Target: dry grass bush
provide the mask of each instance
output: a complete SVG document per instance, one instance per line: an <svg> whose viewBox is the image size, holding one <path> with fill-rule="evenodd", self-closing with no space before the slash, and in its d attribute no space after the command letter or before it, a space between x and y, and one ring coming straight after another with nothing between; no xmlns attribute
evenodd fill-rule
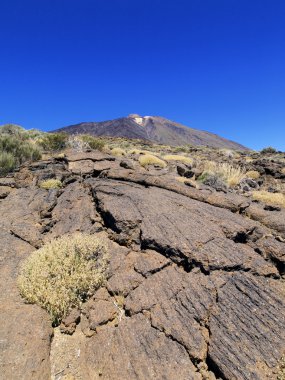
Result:
<svg viewBox="0 0 285 380"><path fill-rule="evenodd" d="M131 154L138 155L143 153L143 151L135 148L134 148L130 150L129 149L128 154Z"/></svg>
<svg viewBox="0 0 285 380"><path fill-rule="evenodd" d="M105 143L102 139L96 138L94 136L88 135L83 135L79 137L81 138L83 142L87 143L90 149L102 151L104 147Z"/></svg>
<svg viewBox="0 0 285 380"><path fill-rule="evenodd" d="M5 175L11 171L16 167L16 161L14 156L10 153L8 153L4 151L5 152L0 152L0 175Z"/></svg>
<svg viewBox="0 0 285 380"><path fill-rule="evenodd" d="M242 179L245 178L246 174L245 170L240 167L235 167L227 163L218 163L211 161L205 161L203 164L204 168L202 176L206 177L205 176L206 174L217 175L221 177L227 184L230 187L234 187L238 184L239 184Z"/></svg>
<svg viewBox="0 0 285 380"><path fill-rule="evenodd" d="M285 174L285 167L281 169L281 173L284 174Z"/></svg>
<svg viewBox="0 0 285 380"><path fill-rule="evenodd" d="M166 162L155 156L150 154L144 154L139 157L139 162L141 166L145 167L149 165L156 165L162 168L164 168L167 166Z"/></svg>
<svg viewBox="0 0 285 380"><path fill-rule="evenodd" d="M124 149L117 147L116 147L111 150L111 154L117 156L124 156L126 155L126 151Z"/></svg>
<svg viewBox="0 0 285 380"><path fill-rule="evenodd" d="M62 187L62 182L60 180L56 179L47 179L49 180L42 181L40 184L40 188L49 190L50 189L57 189Z"/></svg>
<svg viewBox="0 0 285 380"><path fill-rule="evenodd" d="M41 157L41 153L39 148L33 140L29 141L24 129L20 127L12 125L6 125L0 128L0 174L6 174L25 162L39 160Z"/></svg>
<svg viewBox="0 0 285 380"><path fill-rule="evenodd" d="M59 324L62 318L64 318L73 307L80 307L81 303L91 296L94 292L104 282L108 261L107 247L104 242L99 238L94 235L89 235L81 233L76 234L59 238L52 241L31 254L24 263L19 274L18 283L21 295L30 303L34 303L46 309L49 313L54 325Z"/></svg>
<svg viewBox="0 0 285 380"><path fill-rule="evenodd" d="M220 149L218 152L225 157L230 158L237 158L238 156L237 152L233 151L229 149Z"/></svg>
<svg viewBox="0 0 285 380"><path fill-rule="evenodd" d="M285 195L281 193L273 193L262 190L260 191L255 191L252 193L253 199L260 201L267 204L274 205L278 205L284 207L285 207Z"/></svg>
<svg viewBox="0 0 285 380"><path fill-rule="evenodd" d="M181 155L165 155L163 158L167 161L179 161L185 163L183 164L188 164L192 165L193 164L193 160L192 158Z"/></svg>
<svg viewBox="0 0 285 380"><path fill-rule="evenodd" d="M41 137L37 140L37 143L42 146L44 150L51 151L57 151L63 149L67 146L69 138L69 136L65 133L47 133Z"/></svg>
<svg viewBox="0 0 285 380"><path fill-rule="evenodd" d="M260 173L258 171L252 170L250 172L249 170L246 174L246 176L247 178L256 179L260 178Z"/></svg>

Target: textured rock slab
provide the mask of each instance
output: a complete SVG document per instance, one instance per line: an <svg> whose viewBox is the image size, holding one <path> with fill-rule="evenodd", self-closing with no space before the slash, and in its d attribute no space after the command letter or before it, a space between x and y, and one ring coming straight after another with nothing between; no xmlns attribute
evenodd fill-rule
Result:
<svg viewBox="0 0 285 380"><path fill-rule="evenodd" d="M86 364L90 379L104 379L109 380L114 379L121 380L130 379L134 380L139 379L154 379L158 380L167 379L194 380L202 380L202 376L197 373L195 368L190 360L185 348L176 342L166 337L164 333L160 332L152 327L149 320L142 315L138 315L130 319L128 318L122 320L118 327L102 327L98 333L88 340L86 351Z"/></svg>
<svg viewBox="0 0 285 380"><path fill-rule="evenodd" d="M49 353L52 330L50 321L46 313L40 308L34 305L28 305L24 303L19 294L16 283L19 266L21 262L33 249L30 245L4 231L0 230L0 239L1 243L0 258L0 366L1 370L0 375L0 379L26 380L35 379L50 380L50 372Z"/></svg>
<svg viewBox="0 0 285 380"><path fill-rule="evenodd" d="M74 152L72 151L66 154L66 160L69 162L81 161L86 160L90 160L95 162L98 161L103 161L107 160L111 161L115 161L115 158L109 155L98 151L82 152Z"/></svg>
<svg viewBox="0 0 285 380"><path fill-rule="evenodd" d="M244 273L236 273L228 278L218 291L218 301L216 311L211 315L209 324L211 335L209 347L209 358L220 374L226 379L274 379L274 370L285 350L285 316L284 287L275 281L258 277L254 277Z"/></svg>
<svg viewBox="0 0 285 380"><path fill-rule="evenodd" d="M52 212L52 219L54 226L50 234L54 237L62 236L64 234L79 231L90 233L93 227L94 223L100 221L100 216L96 213L94 203L88 188L77 182L67 185L63 194L58 199L58 201Z"/></svg>
<svg viewBox="0 0 285 380"><path fill-rule="evenodd" d="M14 235L19 237L24 240L37 247L41 244L42 238L41 231L42 233L42 217L49 214L55 205L57 201L58 190L50 190L23 188L14 191L2 202L0 204L0 213L1 217L0 222L0 227L1 227L7 230L11 230Z"/></svg>
<svg viewBox="0 0 285 380"><path fill-rule="evenodd" d="M252 204L246 209L245 213L246 215L254 220L260 221L263 224L269 228L276 231L284 238L285 238L285 210L283 209L280 211L268 211L264 209L264 205L263 207L259 204Z"/></svg>
<svg viewBox="0 0 285 380"><path fill-rule="evenodd" d="M243 247L239 244L233 243L239 235L245 236L256 228L255 223L227 210L217 208L166 190L153 187L146 188L136 184L132 184L116 181L109 181L97 179L92 182L93 191L106 224L119 234L125 243L132 241L136 243L140 242L142 248L149 248L158 250L175 261L179 262L187 260L190 266L198 263L204 270L217 269L233 269L239 267L244 270L250 270L263 275L277 275L278 273L275 267L266 261L250 247Z"/></svg>
<svg viewBox="0 0 285 380"><path fill-rule="evenodd" d="M215 302L216 293L214 286L208 278L200 274L186 274L182 271L178 270L174 267L168 267L151 276L137 288L130 293L126 300L125 308L129 315L133 315L138 313L147 311L150 317L152 326L163 332L174 340L178 342L185 347L191 358L195 360L202 360L206 358L207 352L207 345L209 338L207 327L209 313Z"/></svg>

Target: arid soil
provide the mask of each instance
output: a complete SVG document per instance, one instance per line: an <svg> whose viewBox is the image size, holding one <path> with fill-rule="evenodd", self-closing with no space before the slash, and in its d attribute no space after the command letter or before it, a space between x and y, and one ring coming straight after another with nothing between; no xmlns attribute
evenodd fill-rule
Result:
<svg viewBox="0 0 285 380"><path fill-rule="evenodd" d="M7 380L54 379L155 380L281 379L282 362L285 352L285 285L283 277L285 270L285 209L281 207L269 207L241 193L216 190L207 186L196 188L177 181L177 168L175 164L164 169L154 167L142 168L136 161L93 151L82 153L70 152L63 156L22 166L16 173L0 180L0 240L0 379ZM17 287L17 275L22 261L33 251L49 240L76 231L81 231L102 236L109 246L110 260L107 282L79 310L75 310L54 330L45 310L35 305L26 304L19 294ZM40 181L54 177L62 181L64 188L47 190L39 188Z"/></svg>

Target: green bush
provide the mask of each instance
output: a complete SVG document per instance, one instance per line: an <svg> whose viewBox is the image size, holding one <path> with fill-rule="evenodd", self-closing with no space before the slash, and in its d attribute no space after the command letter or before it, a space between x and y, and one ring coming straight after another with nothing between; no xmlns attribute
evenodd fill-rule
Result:
<svg viewBox="0 0 285 380"><path fill-rule="evenodd" d="M48 133L38 140L38 142L43 148L44 149L48 151L57 151L65 148L67 144L68 140L68 135L65 133Z"/></svg>
<svg viewBox="0 0 285 380"><path fill-rule="evenodd" d="M89 135L82 135L81 137L82 141L87 143L91 149L97 150L101 151L105 145L104 141L102 140Z"/></svg>
<svg viewBox="0 0 285 380"><path fill-rule="evenodd" d="M18 136L25 132L25 129L18 125L14 124L7 124L0 126L0 134L6 134L11 135Z"/></svg>
<svg viewBox="0 0 285 380"><path fill-rule="evenodd" d="M0 154L0 173L1 175L5 175L14 169L16 165L16 163L15 159L11 153L3 152L1 153Z"/></svg>
<svg viewBox="0 0 285 380"><path fill-rule="evenodd" d="M272 147L265 147L267 148L263 148L260 152L262 154L272 154L276 153L276 149Z"/></svg>
<svg viewBox="0 0 285 380"><path fill-rule="evenodd" d="M21 294L28 302L37 304L46 309L50 314L54 325L58 325L73 307L80 307L81 303L91 296L97 288L101 286L105 278L108 260L107 248L104 242L99 238L94 235L89 235L81 233L77 233L73 235L68 235L54 240L50 242L30 255L22 266L18 280L18 284Z"/></svg>
<svg viewBox="0 0 285 380"><path fill-rule="evenodd" d="M4 134L0 134L0 152L3 156L2 160L2 164L0 166L2 172L7 172L7 170L12 171L16 166L21 165L24 161L33 161L41 159L41 153L39 148L33 143L29 141L23 140L20 135L16 136L17 135L6 134L2 133Z"/></svg>

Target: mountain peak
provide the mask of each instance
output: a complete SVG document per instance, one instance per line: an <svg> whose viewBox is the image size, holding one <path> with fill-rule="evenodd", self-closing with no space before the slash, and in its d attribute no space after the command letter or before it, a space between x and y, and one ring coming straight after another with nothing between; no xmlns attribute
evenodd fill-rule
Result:
<svg viewBox="0 0 285 380"><path fill-rule="evenodd" d="M123 137L133 139L141 139L165 145L177 146L181 146L189 144L199 146L207 146L215 148L223 148L237 150L245 150L249 149L242 145L219 136L212 133L191 128L159 116L142 116L138 114L129 114L129 116L107 121L82 123L65 127L57 130L71 134L88 134L96 136Z"/></svg>

